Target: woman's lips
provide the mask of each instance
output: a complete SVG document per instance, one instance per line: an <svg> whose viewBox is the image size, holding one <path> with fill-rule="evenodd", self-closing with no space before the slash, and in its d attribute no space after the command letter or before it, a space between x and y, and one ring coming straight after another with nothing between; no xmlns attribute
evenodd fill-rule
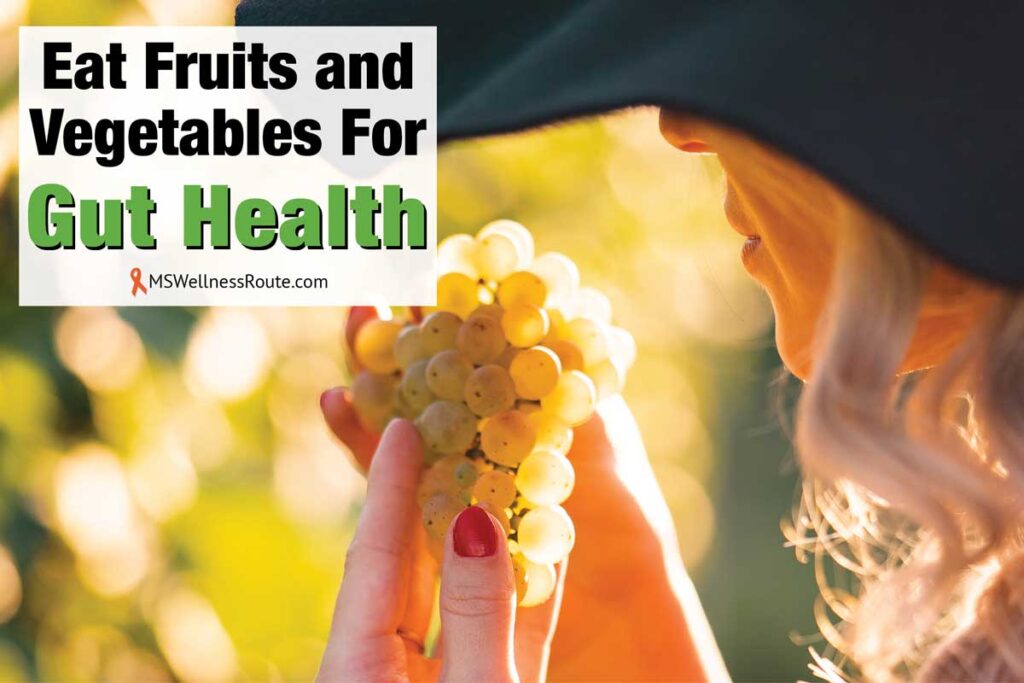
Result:
<svg viewBox="0 0 1024 683"><path fill-rule="evenodd" d="M750 260L761 245L761 238L757 235L748 235L743 244L741 254L741 258L744 264L748 264Z"/></svg>
<svg viewBox="0 0 1024 683"><path fill-rule="evenodd" d="M731 182L727 182L727 189L724 204L725 214L727 221L734 230L746 238L742 246L741 257L745 267L750 271L751 261L761 245L761 238L749 227L745 210Z"/></svg>

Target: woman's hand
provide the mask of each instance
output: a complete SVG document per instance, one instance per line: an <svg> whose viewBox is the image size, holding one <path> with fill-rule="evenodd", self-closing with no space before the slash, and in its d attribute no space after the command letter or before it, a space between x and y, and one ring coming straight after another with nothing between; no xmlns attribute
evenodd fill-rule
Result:
<svg viewBox="0 0 1024 683"><path fill-rule="evenodd" d="M551 663L547 674L550 680L624 681L635 680L727 680L727 676L696 595L682 565L669 512L654 478L635 422L622 399L603 401L595 418L575 430L574 444L569 456L576 470L575 493L564 503L577 529L577 542L571 554L571 571L560 571L565 577L564 601L558 618L559 628L551 646ZM329 428L347 445L361 468L370 470L369 497L374 495L375 450L386 458L391 446L377 448L379 437L361 426L346 389L326 391L320 402ZM532 646L516 652L520 675L526 680L542 677L544 648L553 619L549 613L558 596L544 605L517 611L518 626L530 625L521 637L517 630L517 643L532 641ZM423 549L425 538L419 524L414 521L410 535L416 538L414 568L433 562ZM409 425L396 421L386 434L385 445L398 425ZM402 495L413 500L408 490Z"/></svg>
<svg viewBox="0 0 1024 683"><path fill-rule="evenodd" d="M488 681L543 680L560 594L546 604L516 617L514 581L504 535L499 523L478 507L469 508L460 514L446 536L439 605L443 638L443 653L440 659L426 657L422 647L432 612L437 565L426 550L426 537L420 522L414 495L422 465L422 451L418 434L410 422L396 419L386 429L369 466L366 502L345 562L345 575L338 597L331 632L318 677L320 681ZM338 404L329 391L322 401L327 415L346 420L355 417L342 393ZM364 458L376 440L367 433L349 434Z"/></svg>
<svg viewBox="0 0 1024 683"><path fill-rule="evenodd" d="M559 579L564 581L564 600L558 618L559 627L552 643L548 679L574 681L728 680L728 676L689 577L683 566L669 510L655 479L636 422L621 396L602 402L592 420L574 430L574 444L569 454L577 475L573 494L564 504L576 526L576 544L571 554L572 571L559 570ZM380 437L361 426L347 391L340 388L326 392L320 402L328 426L350 450L362 470L368 470ZM524 640L534 640L555 622L544 613L559 599L557 595L543 606L517 610L518 625L538 623L525 631ZM374 315L372 309L354 307L344 331L348 351L361 324ZM543 675L545 665L519 665L520 674L529 681L528 670Z"/></svg>

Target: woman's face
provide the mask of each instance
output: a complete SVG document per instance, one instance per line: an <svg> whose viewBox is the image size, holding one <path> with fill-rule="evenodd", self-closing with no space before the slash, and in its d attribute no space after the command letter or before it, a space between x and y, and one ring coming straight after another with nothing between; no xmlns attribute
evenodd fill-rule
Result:
<svg viewBox="0 0 1024 683"><path fill-rule="evenodd" d="M714 143L722 134L696 118L662 111L660 121L661 133L675 147L690 153L716 153L728 179L724 207L728 222L744 239L738 255L747 271L765 288L771 300L776 315L776 341L781 357L790 370L802 377L807 375L811 360L809 356L816 324L824 307L833 268L837 234L833 226L824 226L803 213L800 206L787 206L754 176L753 169ZM800 181L822 184L809 175Z"/></svg>
<svg viewBox="0 0 1024 683"><path fill-rule="evenodd" d="M738 254L749 274L764 287L771 300L776 316L776 341L780 356L791 372L804 379L810 375L814 334L827 300L839 238L839 216L835 200L837 193L825 180L761 146L735 143L740 137L694 117L662 110L659 127L667 141L684 152L717 154L728 180L724 209L729 224L745 238ZM938 364L991 301L991 292L950 268L938 264L930 275L916 333L909 347L902 371L909 371ZM949 305L955 296L956 305Z"/></svg>

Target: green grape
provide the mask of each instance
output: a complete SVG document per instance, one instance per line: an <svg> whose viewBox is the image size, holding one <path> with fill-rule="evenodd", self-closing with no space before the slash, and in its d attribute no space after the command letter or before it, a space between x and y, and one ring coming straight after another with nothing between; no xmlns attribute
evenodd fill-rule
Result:
<svg viewBox="0 0 1024 683"><path fill-rule="evenodd" d="M586 373L592 380L594 384L598 401L621 392L623 382L623 373L611 359L606 359L587 368Z"/></svg>
<svg viewBox="0 0 1024 683"><path fill-rule="evenodd" d="M561 309L570 303L573 299L580 282L579 270L573 261L563 254L554 251L539 255L530 265L529 270L539 276L544 283L548 293L547 305L552 307Z"/></svg>
<svg viewBox="0 0 1024 683"><path fill-rule="evenodd" d="M542 341L544 345L549 345L550 341L561 338L562 331L564 330L566 322L564 315L559 309L549 307L545 309L549 318L549 329L548 333Z"/></svg>
<svg viewBox="0 0 1024 683"><path fill-rule="evenodd" d="M404 370L417 361L427 359L429 355L423 345L422 334L420 327L416 325L406 325L399 333L394 343L393 350L395 359L399 367Z"/></svg>
<svg viewBox="0 0 1024 683"><path fill-rule="evenodd" d="M422 516L423 522L429 536L435 539L443 539L449 527L455 518L466 506L455 498L445 493L437 493L425 502L422 508Z"/></svg>
<svg viewBox="0 0 1024 683"><path fill-rule="evenodd" d="M473 485L478 477L479 473L477 466L470 459L466 459L456 467L453 474L456 485L461 489L467 488Z"/></svg>
<svg viewBox="0 0 1024 683"><path fill-rule="evenodd" d="M583 355L578 346L572 342L561 339L549 339L544 342L545 346L555 352L559 358L562 370L584 370L584 365Z"/></svg>
<svg viewBox="0 0 1024 683"><path fill-rule="evenodd" d="M504 533L506 537L511 533L511 529L509 516L505 509L487 501L477 502L477 506L483 509L496 519L502 527Z"/></svg>
<svg viewBox="0 0 1024 683"><path fill-rule="evenodd" d="M445 493L454 499L458 496L460 489L455 480L454 472L461 463L469 461L463 454L457 453L439 457L424 472L417 489L417 502L422 507L430 497L438 493Z"/></svg>
<svg viewBox="0 0 1024 683"><path fill-rule="evenodd" d="M394 353L394 344L402 328L402 324L396 321L387 321L373 318L362 325L355 337L354 349L356 357L369 371L380 374L385 374L397 370L399 366Z"/></svg>
<svg viewBox="0 0 1024 683"><path fill-rule="evenodd" d="M490 470L479 475L473 487L473 495L479 504L485 503L493 506L498 509L503 509L512 505L516 494L515 477L511 473L499 470Z"/></svg>
<svg viewBox="0 0 1024 683"><path fill-rule="evenodd" d="M492 222L483 227L477 234L477 239L481 239L493 234L502 234L510 238L516 246L519 268L533 261L534 249L534 240L528 229L513 220L501 219Z"/></svg>
<svg viewBox="0 0 1024 683"><path fill-rule="evenodd" d="M585 366L589 366L597 363L608 357L608 339L604 326L592 320L584 318L577 318L568 323L563 330L563 338L575 344L581 351Z"/></svg>
<svg viewBox="0 0 1024 683"><path fill-rule="evenodd" d="M353 406L360 418L367 427L375 431L381 431L391 416L395 408L396 392L396 382L393 376L376 374L366 371L361 371L355 378L352 388L352 398Z"/></svg>
<svg viewBox="0 0 1024 683"><path fill-rule="evenodd" d="M416 424L426 447L438 453L464 453L472 446L476 436L477 418L462 402L439 400L429 405L417 419Z"/></svg>
<svg viewBox="0 0 1024 683"><path fill-rule="evenodd" d="M572 521L562 507L556 505L532 508L523 515L518 524L517 539L519 550L527 559L539 564L552 564L563 560L570 553L575 541L575 530Z"/></svg>
<svg viewBox="0 0 1024 683"><path fill-rule="evenodd" d="M536 437L534 428L527 416L517 410L511 410L489 417L481 429L481 447L488 459L498 464L508 467L516 467L534 448Z"/></svg>
<svg viewBox="0 0 1024 683"><path fill-rule="evenodd" d="M519 304L506 309L502 318L501 325L507 339L512 345L522 348L528 347L538 344L548 333L550 322L547 312L541 308L526 304Z"/></svg>
<svg viewBox="0 0 1024 683"><path fill-rule="evenodd" d="M484 316L492 318L500 324L501 319L504 313L504 309L500 304L490 303L486 303L477 307L470 316L471 318L477 316Z"/></svg>
<svg viewBox="0 0 1024 683"><path fill-rule="evenodd" d="M408 406L412 408L418 413L422 411L436 399L427 382L426 371L428 363L424 360L418 360L407 368L400 383L400 393Z"/></svg>
<svg viewBox="0 0 1024 683"><path fill-rule="evenodd" d="M396 394L394 411L396 416L405 419L413 420L418 415L420 411L410 406L399 390Z"/></svg>
<svg viewBox="0 0 1024 683"><path fill-rule="evenodd" d="M517 409L525 415L529 416L536 412L541 410L539 402L524 399L517 402Z"/></svg>
<svg viewBox="0 0 1024 683"><path fill-rule="evenodd" d="M429 357L444 350L455 348L457 334L462 322L461 318L453 313L446 311L437 311L428 315L421 323L421 335L423 348Z"/></svg>
<svg viewBox="0 0 1024 683"><path fill-rule="evenodd" d="M538 407L536 410L528 413L528 418L534 426L536 434L536 449L547 449L555 451L564 455L568 453L573 441L573 430L567 423L557 416Z"/></svg>
<svg viewBox="0 0 1024 683"><path fill-rule="evenodd" d="M548 348L541 346L536 346L519 352L512 361L509 368L509 373L519 396L529 400L540 400L554 389L561 373L561 364L557 355Z"/></svg>
<svg viewBox="0 0 1024 683"><path fill-rule="evenodd" d="M575 426L584 423L592 414L596 405L596 391L591 379L582 372L574 370L562 373L554 390L540 401L543 410L559 417L571 426Z"/></svg>
<svg viewBox="0 0 1024 683"><path fill-rule="evenodd" d="M463 396L466 403L473 412L482 417L490 416L511 409L514 405L516 398L516 390L508 370L497 365L492 364L479 367L471 373L465 383Z"/></svg>
<svg viewBox="0 0 1024 683"><path fill-rule="evenodd" d="M508 345L497 360L495 364L499 365L505 369L509 369L514 358L520 353L521 349Z"/></svg>
<svg viewBox="0 0 1024 683"><path fill-rule="evenodd" d="M478 282L462 273L447 273L439 278L437 285L437 300L436 309L451 312L463 318L469 315L480 303L478 296Z"/></svg>
<svg viewBox="0 0 1024 683"><path fill-rule="evenodd" d="M438 244L437 304L419 325L371 319L358 331L352 345L353 357L364 370L353 383L353 402L362 422L377 431L396 415L413 418L423 442L425 468L415 493L427 529L429 553L441 562L446 531L458 514L469 504L476 504L497 519L508 539L519 604L525 608L548 601L556 588L555 565L571 551L576 532L561 503L572 493L576 475L567 455L573 443L573 427L589 419L598 400L621 391L626 371L636 358L636 343L628 332L612 325L609 299L594 288L580 287L579 269L567 256L551 252L533 258L534 246L530 232L514 221L494 221L474 236L455 234Z"/></svg>
<svg viewBox="0 0 1024 683"><path fill-rule="evenodd" d="M612 326L609 330L609 355L619 368L625 370L629 369L635 361L637 353L636 343L632 335L626 330L620 327Z"/></svg>
<svg viewBox="0 0 1024 683"><path fill-rule="evenodd" d="M445 489L453 492L459 488L455 480L455 473L458 468L465 463L474 464L473 460L469 458L463 453L456 452L445 455L440 458L429 469L438 471L443 477L445 484Z"/></svg>
<svg viewBox="0 0 1024 683"><path fill-rule="evenodd" d="M499 284L497 291L498 302L505 308L521 304L543 307L547 298L547 290L542 280L536 275L527 271L518 271L510 275Z"/></svg>
<svg viewBox="0 0 1024 683"><path fill-rule="evenodd" d="M449 349L438 353L431 358L426 367L426 379L427 385L434 394L441 398L454 401L462 399L467 378L473 370L472 364L461 355L457 350Z"/></svg>
<svg viewBox="0 0 1024 683"><path fill-rule="evenodd" d="M575 317L588 319L605 324L610 324L612 315L612 305L607 296L592 287L583 287L578 290L573 301L573 312Z"/></svg>
<svg viewBox="0 0 1024 683"><path fill-rule="evenodd" d="M522 607L522 602L527 593L528 587L528 579L526 565L527 560L520 555L513 554L512 565L516 589L517 603Z"/></svg>
<svg viewBox="0 0 1024 683"><path fill-rule="evenodd" d="M446 456L445 453L431 449L424 444L423 463L429 467L435 464ZM414 420L414 422L419 419L418 415Z"/></svg>
<svg viewBox="0 0 1024 683"><path fill-rule="evenodd" d="M439 272L443 274L453 272L461 273L475 280L478 276L474 260L474 256L477 248L477 242L472 236L465 234L454 234L442 240L438 246L438 262Z"/></svg>
<svg viewBox="0 0 1024 683"><path fill-rule="evenodd" d="M500 323L500 318L496 319L490 315L481 313L473 313L460 327L456 339L457 347L464 357L474 364L480 365L495 362L505 349L507 345Z"/></svg>
<svg viewBox="0 0 1024 683"><path fill-rule="evenodd" d="M418 484L416 497L418 505L422 508L430 498L439 493L449 491L449 482L443 471L438 470L434 467L429 467L423 474Z"/></svg>
<svg viewBox="0 0 1024 683"><path fill-rule="evenodd" d="M522 567L521 571L525 577L525 594L520 594L519 606L525 608L539 605L547 601L553 593L557 583L557 574L552 564L539 564L531 561L519 553L513 560L514 569L517 564Z"/></svg>
<svg viewBox="0 0 1024 683"><path fill-rule="evenodd" d="M561 504L571 493L575 482L575 473L570 461L563 455L553 450L535 450L519 466L515 479L516 487L523 496L541 506Z"/></svg>
<svg viewBox="0 0 1024 683"><path fill-rule="evenodd" d="M493 233L486 236L477 238L477 247L475 255L475 264L480 277L486 280L501 281L519 267L519 256L517 245L509 236L498 233Z"/></svg>

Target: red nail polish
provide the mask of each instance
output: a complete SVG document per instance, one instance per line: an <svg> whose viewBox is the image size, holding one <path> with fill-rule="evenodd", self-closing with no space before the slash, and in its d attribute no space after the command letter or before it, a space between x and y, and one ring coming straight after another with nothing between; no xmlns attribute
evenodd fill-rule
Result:
<svg viewBox="0 0 1024 683"><path fill-rule="evenodd" d="M460 513L455 522L453 533L453 544L455 552L462 557L489 557L495 553L497 546L497 540L495 528L487 512L481 508L473 506Z"/></svg>

